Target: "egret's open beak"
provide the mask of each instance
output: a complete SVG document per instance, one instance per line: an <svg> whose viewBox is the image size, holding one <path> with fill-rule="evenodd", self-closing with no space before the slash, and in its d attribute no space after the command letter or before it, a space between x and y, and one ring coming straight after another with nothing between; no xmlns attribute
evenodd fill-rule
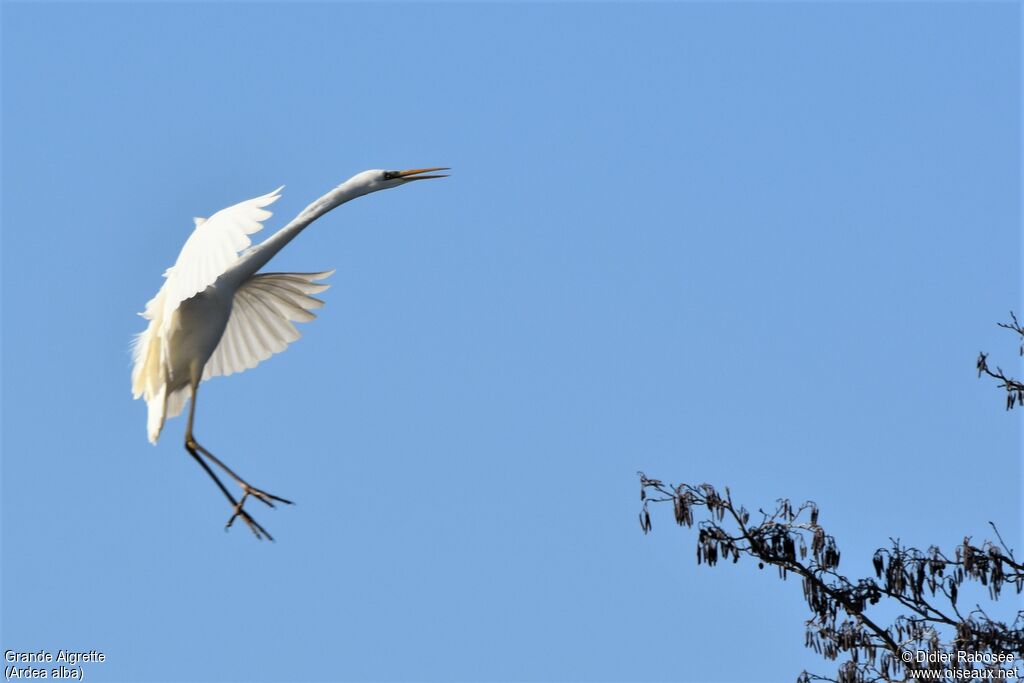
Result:
<svg viewBox="0 0 1024 683"><path fill-rule="evenodd" d="M450 170L446 167L434 167L432 168L425 168L405 170L397 172L397 177L407 181L448 177L448 174L443 174L421 175L435 171Z"/></svg>

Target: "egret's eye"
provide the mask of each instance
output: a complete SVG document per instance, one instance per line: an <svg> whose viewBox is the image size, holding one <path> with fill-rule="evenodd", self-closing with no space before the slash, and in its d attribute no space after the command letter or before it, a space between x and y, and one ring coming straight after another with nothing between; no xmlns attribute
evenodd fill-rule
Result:
<svg viewBox="0 0 1024 683"><path fill-rule="evenodd" d="M390 180L399 177L399 173L394 171L385 171L383 174L383 180Z"/></svg>

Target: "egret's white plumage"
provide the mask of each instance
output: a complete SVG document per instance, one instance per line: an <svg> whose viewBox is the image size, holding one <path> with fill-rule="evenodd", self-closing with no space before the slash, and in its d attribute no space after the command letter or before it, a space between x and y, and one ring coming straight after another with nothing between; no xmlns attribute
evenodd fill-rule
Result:
<svg viewBox="0 0 1024 683"><path fill-rule="evenodd" d="M291 321L308 322L317 317L311 310L321 308L325 302L312 296L325 290L330 286L316 282L332 275L334 270L317 273L267 273L253 276L235 293L233 308L221 340L205 367L202 380L218 376L226 376L252 368L273 354L283 351L301 335Z"/></svg>
<svg viewBox="0 0 1024 683"><path fill-rule="evenodd" d="M135 398L144 398L148 407L147 435L155 445L166 419L180 414L187 399L193 398L186 430L186 449L207 471L236 508L228 525L240 515L258 536L267 534L241 507L250 494L271 506L273 501L289 502L250 486L192 438L197 388L202 381L243 371L280 352L301 336L292 322L309 322L323 302L313 296L328 288L320 282L334 271L307 273L258 273L268 260L312 222L339 205L360 196L417 180L445 176L423 175L441 168L400 171L369 171L361 172L308 206L294 220L258 246L250 249L251 237L272 214L265 208L279 199L281 189L225 208L206 219L194 218L194 228L173 266L164 271L164 284L140 314L150 322L133 342L132 392ZM245 491L237 503L199 454L226 471Z"/></svg>
<svg viewBox="0 0 1024 683"><path fill-rule="evenodd" d="M150 321L145 331L138 335L133 346L133 361L132 386L134 398L145 398L148 409L147 433L151 443L156 443L166 418L177 416L192 392L186 367L175 368L171 364L171 342L177 332L180 337L181 317L179 308L182 303L214 285L219 277L238 260L240 252L251 245L250 235L262 229L262 222L271 217L272 212L263 208L279 199L281 187L272 192L222 209L208 219L194 218L195 226L174 264L164 272L165 281L156 295L147 303L142 316ZM223 327L215 318L197 323L212 327ZM238 330L232 337L249 337L254 331ZM232 371L206 374L202 379L216 375L242 371L232 365ZM214 350L214 355L223 355L227 352L218 345ZM193 349L192 360L203 354L201 349ZM250 323L258 323L260 319L248 316ZM218 313L232 315L230 310Z"/></svg>

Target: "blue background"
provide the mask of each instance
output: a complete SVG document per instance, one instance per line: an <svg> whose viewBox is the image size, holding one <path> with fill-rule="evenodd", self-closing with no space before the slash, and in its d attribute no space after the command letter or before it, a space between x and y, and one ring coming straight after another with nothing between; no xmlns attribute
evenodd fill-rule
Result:
<svg viewBox="0 0 1024 683"><path fill-rule="evenodd" d="M919 547L988 536L995 520L1010 544L1021 549L1019 418L972 368L979 349L1008 370L1018 370L1015 339L994 325L1020 306L1020 9L1008 3L662 4L6 4L3 8L3 648L103 650L109 661L85 666L90 680L792 680L801 669L835 670L803 648L804 605L799 584L743 564L709 570L694 563L695 532L675 529L668 509L658 511L650 537L639 530L637 469L669 480L717 483L754 510L782 496L817 500L851 575L867 573L871 552L894 536ZM328 189L361 169L452 165L454 177L378 194L342 207L305 233L270 264L273 270L337 270L319 319L303 327L304 339L251 372L203 384L196 430L200 440L256 485L299 502L293 509L252 510L279 542L258 544L243 527L222 532L228 505L181 446L184 419L169 422L157 449L145 443L145 406L129 397L129 338L145 325L137 316L199 217L287 183L263 238Z"/></svg>

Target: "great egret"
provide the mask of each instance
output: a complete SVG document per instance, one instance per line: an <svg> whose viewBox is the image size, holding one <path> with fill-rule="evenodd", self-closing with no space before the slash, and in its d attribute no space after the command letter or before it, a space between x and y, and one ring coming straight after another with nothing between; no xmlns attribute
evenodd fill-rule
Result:
<svg viewBox="0 0 1024 683"><path fill-rule="evenodd" d="M280 189L218 211L208 219L194 218L195 228L184 245L174 265L164 272L165 282L140 315L149 320L148 328L134 338L132 384L134 398L144 397L148 408L147 430L150 442L156 444L166 418L179 415L187 399L192 398L185 435L185 448L215 482L234 508L226 529L240 516L258 538L274 539L243 507L250 495L273 508L275 502L292 502L252 486L195 440L193 430L198 384L212 377L245 371L284 349L300 336L291 321L309 321L315 317L310 311L323 305L321 301L312 297L329 286L316 283L334 272L306 273L257 273L269 260L313 221L345 202L376 191L397 187L416 180L447 177L431 173L448 169L439 167L396 171L370 170L357 174L304 209L293 221L256 247L250 248L249 235L260 230L271 212L264 209L280 197ZM203 458L220 468L240 486L244 494L237 501Z"/></svg>

